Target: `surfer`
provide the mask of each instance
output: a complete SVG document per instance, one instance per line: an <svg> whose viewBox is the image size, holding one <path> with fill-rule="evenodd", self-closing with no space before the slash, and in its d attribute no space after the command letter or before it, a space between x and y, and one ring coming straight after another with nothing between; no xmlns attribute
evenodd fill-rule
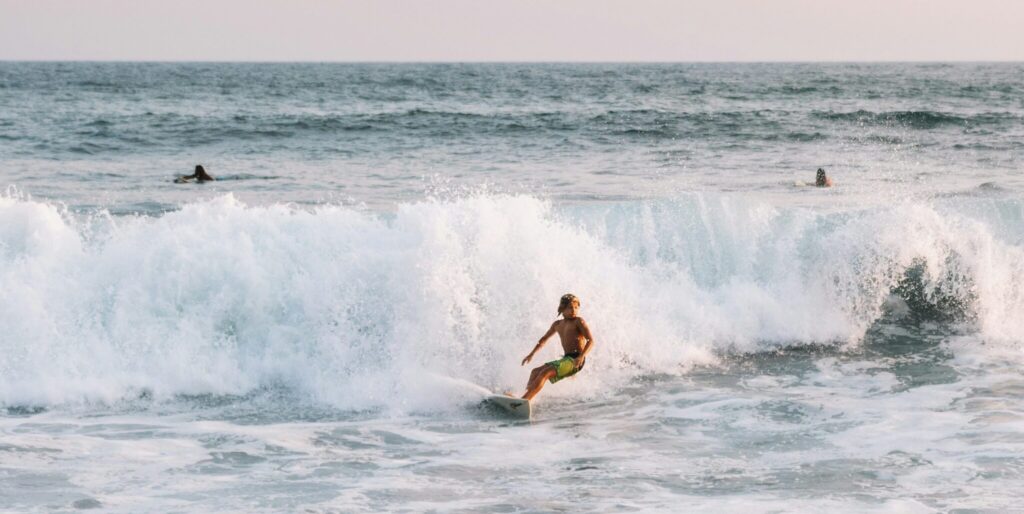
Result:
<svg viewBox="0 0 1024 514"><path fill-rule="evenodd" d="M831 179L827 177L825 170L822 168L818 168L816 175L815 186L820 187L830 187L833 185Z"/></svg>
<svg viewBox="0 0 1024 514"><path fill-rule="evenodd" d="M532 370L523 399L530 400L540 392L547 380L553 383L577 373L584 367L586 355L593 349L594 341L589 328L584 319L577 316L580 306L580 300L573 294L566 294L561 297L558 309L563 318L554 322L549 329L539 340L535 347L522 361L522 365L529 363L550 337L557 333L560 338L565 355L560 359L546 363Z"/></svg>
<svg viewBox="0 0 1024 514"><path fill-rule="evenodd" d="M175 183L186 183L192 180L194 180L199 183L216 180L205 171L204 167L196 164L194 172L192 175L181 176L175 179Z"/></svg>

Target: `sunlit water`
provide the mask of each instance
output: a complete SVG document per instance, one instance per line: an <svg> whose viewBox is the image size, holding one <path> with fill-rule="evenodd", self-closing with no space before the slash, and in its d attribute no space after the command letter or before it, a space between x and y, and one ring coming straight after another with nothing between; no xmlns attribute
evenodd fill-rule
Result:
<svg viewBox="0 0 1024 514"><path fill-rule="evenodd" d="M1024 469L1024 355L1024 205L1020 175L1024 111L1024 67L1011 65L303 65L0 63L0 177L9 188L0 202L0 511L222 512L534 511L885 512L1011 511L1018 508ZM598 342L583 373L543 390L530 423L515 422L479 405L486 391L521 390L529 371L518 363L553 320L559 295L576 292ZM221 180L204 185L170 183L200 163ZM821 165L838 184L828 191L804 186ZM553 341L536 360L560 355Z"/></svg>

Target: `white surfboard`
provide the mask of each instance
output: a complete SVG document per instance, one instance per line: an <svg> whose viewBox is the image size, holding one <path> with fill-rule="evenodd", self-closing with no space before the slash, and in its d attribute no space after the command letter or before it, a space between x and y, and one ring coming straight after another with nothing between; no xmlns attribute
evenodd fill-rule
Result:
<svg viewBox="0 0 1024 514"><path fill-rule="evenodd" d="M486 398L484 401L495 406L501 411L508 414L513 417L521 419L530 419L532 412L530 403L528 400L501 395L493 395Z"/></svg>

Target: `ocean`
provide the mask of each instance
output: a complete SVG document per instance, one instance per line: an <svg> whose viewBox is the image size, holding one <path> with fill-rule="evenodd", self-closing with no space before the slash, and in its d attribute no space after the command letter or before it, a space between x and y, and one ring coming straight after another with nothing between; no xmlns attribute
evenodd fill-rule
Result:
<svg viewBox="0 0 1024 514"><path fill-rule="evenodd" d="M1020 512L1024 461L1024 65L1011 63L757 64L290 64L1 62L0 67L0 512L552 512ZM555 319L560 295L576 293L596 343L583 371L540 392L531 423L507 419L479 405L488 391L522 391L531 368L519 363ZM176 184L201 164L217 181ZM555 339L537 355L536 364L562 355ZM825 168L835 187L813 188L817 168Z"/></svg>

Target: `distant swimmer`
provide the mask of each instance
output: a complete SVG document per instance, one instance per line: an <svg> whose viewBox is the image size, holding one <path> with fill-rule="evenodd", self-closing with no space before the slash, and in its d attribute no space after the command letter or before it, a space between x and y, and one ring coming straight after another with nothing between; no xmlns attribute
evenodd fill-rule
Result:
<svg viewBox="0 0 1024 514"><path fill-rule="evenodd" d="M593 349L594 341L589 328L583 318L577 316L580 306L580 300L573 294L567 294L561 297L558 309L563 318L554 322L549 329L540 339L532 351L522 360L522 365L529 363L550 337L556 333L559 335L565 355L557 360L549 362L532 370L523 399L530 400L539 393L547 381L554 383L577 373L584 367L586 355Z"/></svg>
<svg viewBox="0 0 1024 514"><path fill-rule="evenodd" d="M202 183L208 181L213 181L216 179L208 174L202 165L197 165L193 174L179 177L174 180L175 183L187 183L194 180L198 183Z"/></svg>
<svg viewBox="0 0 1024 514"><path fill-rule="evenodd" d="M825 170L822 168L818 168L816 174L815 186L820 187L832 187L833 184L830 178L826 174Z"/></svg>

